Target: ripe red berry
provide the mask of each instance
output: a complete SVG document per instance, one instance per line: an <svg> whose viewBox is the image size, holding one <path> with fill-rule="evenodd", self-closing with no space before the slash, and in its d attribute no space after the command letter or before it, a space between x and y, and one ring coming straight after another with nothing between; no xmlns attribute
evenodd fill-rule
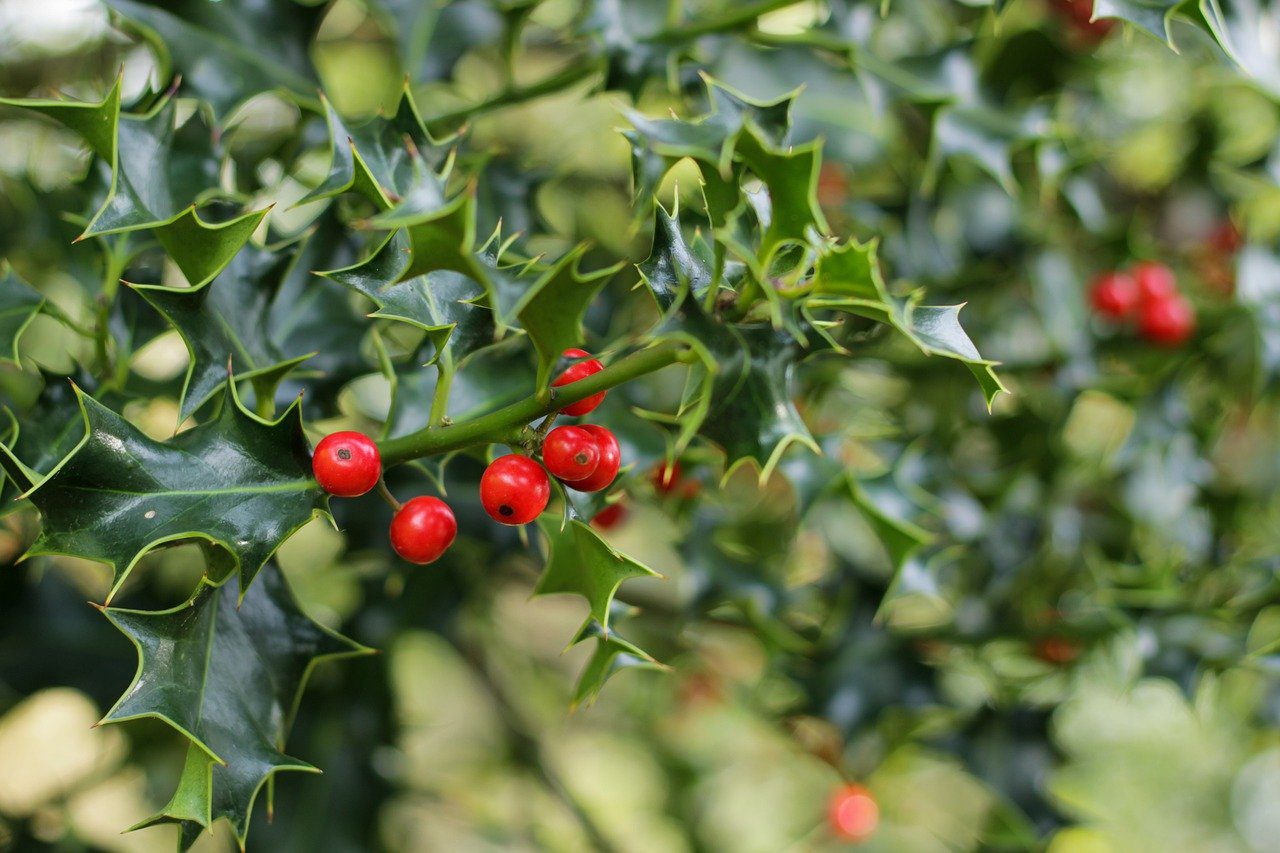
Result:
<svg viewBox="0 0 1280 853"><path fill-rule="evenodd" d="M879 808L871 792L861 785L849 784L837 789L829 802L828 817L832 831L839 837L855 843L865 841L875 833L879 822Z"/></svg>
<svg viewBox="0 0 1280 853"><path fill-rule="evenodd" d="M1132 316L1139 304L1139 294L1137 284L1133 277L1123 272L1114 271L1101 274L1094 279L1090 289L1090 303L1096 314L1112 320L1121 320Z"/></svg>
<svg viewBox="0 0 1280 853"><path fill-rule="evenodd" d="M381 474L380 454L374 441L361 433L350 431L343 431L328 435L318 443L313 454L313 473L322 488L334 496L353 497L365 494L376 485Z"/></svg>
<svg viewBox="0 0 1280 853"><path fill-rule="evenodd" d="M591 522L597 528L603 530L610 530L624 521L628 515L628 511L622 502L617 502L606 506L597 513Z"/></svg>
<svg viewBox="0 0 1280 853"><path fill-rule="evenodd" d="M1195 327L1195 315L1192 306L1179 295L1175 294L1166 298L1144 303L1140 309L1139 326L1142 335L1149 341L1164 346L1177 346L1189 339Z"/></svg>
<svg viewBox="0 0 1280 853"><path fill-rule="evenodd" d="M546 508L550 495L550 481L544 468L531 458L516 454L510 454L494 460L486 469L480 480L480 496L482 504L490 516L498 522L509 525L518 525L531 522Z"/></svg>
<svg viewBox="0 0 1280 853"><path fill-rule="evenodd" d="M405 560L418 564L429 564L438 559L453 542L457 532L456 519L450 507L440 499L430 496L419 496L408 501L396 512L390 526L390 536L392 547Z"/></svg>
<svg viewBox="0 0 1280 853"><path fill-rule="evenodd" d="M562 480L570 483L587 478L594 473L600 462L600 449L594 436L588 431L576 426L562 426L554 429L546 436L542 449L543 461L550 473Z"/></svg>
<svg viewBox="0 0 1280 853"><path fill-rule="evenodd" d="M563 357L570 359L588 359L584 361L579 361L569 367L550 383L554 387L559 387L585 378L604 369L601 362L590 357L590 353L580 349L573 348L564 350ZM560 409L565 414L577 417L591 412L603 402L606 392L602 391Z"/></svg>
<svg viewBox="0 0 1280 853"><path fill-rule="evenodd" d="M1176 295L1177 291L1176 279L1172 271L1168 266L1156 262L1144 261L1133 266L1131 274L1137 286L1140 303L1147 303L1159 301Z"/></svg>
<svg viewBox="0 0 1280 853"><path fill-rule="evenodd" d="M593 435L600 450L600 458L598 466L591 476L568 484L573 489L585 492L595 492L607 488L615 479L621 464L621 454L617 439L611 431L604 427L592 424L585 424L578 427Z"/></svg>

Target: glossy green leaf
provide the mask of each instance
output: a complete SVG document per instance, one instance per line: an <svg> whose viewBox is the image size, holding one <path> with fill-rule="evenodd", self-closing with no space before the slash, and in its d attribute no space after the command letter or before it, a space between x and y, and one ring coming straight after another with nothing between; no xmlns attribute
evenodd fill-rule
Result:
<svg viewBox="0 0 1280 853"><path fill-rule="evenodd" d="M44 297L10 270L6 270L0 277L0 362L11 361L15 364L19 362L19 343L21 337L45 303Z"/></svg>
<svg viewBox="0 0 1280 853"><path fill-rule="evenodd" d="M662 670L666 668L645 651L604 626L593 618L588 620L574 640L574 644L594 639L596 645L574 688L573 707L592 706L606 682L619 672L630 669L653 670Z"/></svg>
<svg viewBox="0 0 1280 853"><path fill-rule="evenodd" d="M586 247L580 247L561 258L531 286L529 295L520 308L518 318L533 345L538 357L537 387L542 388L550 381L552 371L566 349L577 346L582 340L582 322L588 307L604 285L620 266L584 273L579 268Z"/></svg>
<svg viewBox="0 0 1280 853"><path fill-rule="evenodd" d="M361 294L374 302L378 309L369 316L406 322L425 331L434 348L429 360L434 361L448 349L454 359L459 361L475 350L493 342L496 332L492 310L475 302L485 296L481 285L461 273L450 270L440 270L406 278L405 273L411 262L408 236L402 231L396 231L367 260L348 268L322 273L327 277Z"/></svg>
<svg viewBox="0 0 1280 853"><path fill-rule="evenodd" d="M226 381L229 368L237 380L266 381L265 393L273 395L275 383L312 353L288 357L276 347L269 333L269 311L278 290L295 261L295 252L276 252L247 245L216 278L197 287L179 288L134 285L134 289L178 330L191 353L180 404L179 422L186 419L211 398Z"/></svg>
<svg viewBox="0 0 1280 853"><path fill-rule="evenodd" d="M422 160L423 156L436 151L442 145L429 135L406 83L394 114L389 117L378 116L360 124L348 125L328 102L324 102L330 137L331 162L326 178L299 203L329 198L348 191L358 192L383 210L389 208L409 194L412 187L425 181L435 183L428 167Z"/></svg>
<svg viewBox="0 0 1280 853"><path fill-rule="evenodd" d="M134 681L104 718L106 724L153 717L173 727L191 742L177 792L161 812L137 827L176 822L182 825L183 848L215 820L228 819L243 844L258 793L271 776L284 770L319 772L315 767L284 754L285 742L312 667L322 661L372 652L314 622L301 611L279 568L272 562L261 571L259 580L240 601L231 585L218 588L204 581L190 600L170 610L153 612L106 607L105 616L137 646L139 662Z"/></svg>
<svg viewBox="0 0 1280 853"><path fill-rule="evenodd" d="M11 414L15 433L5 442L15 460L21 460L20 467L13 466L12 460L7 467L4 487L0 492L4 499L0 509L8 509L9 499L19 492L26 491L74 450L83 438L85 426L80 411L74 384L68 377L46 375L44 387L32 406Z"/></svg>
<svg viewBox="0 0 1280 853"><path fill-rule="evenodd" d="M274 422L265 421L243 409L229 383L218 417L159 443L89 396L78 394L87 435L74 451L26 494L42 516L42 530L27 555L66 554L109 564L114 572L109 599L117 592L140 557L158 545L187 540L203 540L225 549L238 569L242 596L262 566L284 540L311 518L326 511L327 499L311 476L310 456L297 403ZM2 455L10 467L16 461L6 449Z"/></svg>
<svg viewBox="0 0 1280 853"><path fill-rule="evenodd" d="M568 520L544 514L537 522L547 539L549 552L545 569L535 589L535 595L572 594L580 596L587 601L591 617L601 625L603 631L608 631L610 606L621 584L632 577L659 576L655 571L615 551L589 525L577 520Z"/></svg>
<svg viewBox="0 0 1280 853"><path fill-rule="evenodd" d="M961 306L928 306L919 304L921 293L900 299L890 294L881 274L874 242L863 244L851 242L827 249L818 259L814 278L811 305L845 311L889 324L909 339L927 355L937 355L958 360L965 364L977 379L989 406L998 394L1006 390L994 370L996 362L983 359L959 323L958 316Z"/></svg>
<svg viewBox="0 0 1280 853"><path fill-rule="evenodd" d="M326 11L325 4L303 4L288 0L151 0L103 0L109 6L143 34L157 54L166 76L180 75L185 87L213 105L218 115L226 115L252 97L264 91L281 91L302 104L315 108L319 82L310 58L312 42Z"/></svg>
<svg viewBox="0 0 1280 853"><path fill-rule="evenodd" d="M102 101L96 104L66 101L0 99L0 103L24 108L52 117L80 135L110 171L110 186L106 197L79 239L144 229L151 230L193 286L204 283L217 274L249 239L268 211L252 211L217 222L208 222L197 213L197 205L219 195L220 156L213 131L199 110L178 123L176 100L169 98L145 116L122 115L120 109L120 80Z"/></svg>

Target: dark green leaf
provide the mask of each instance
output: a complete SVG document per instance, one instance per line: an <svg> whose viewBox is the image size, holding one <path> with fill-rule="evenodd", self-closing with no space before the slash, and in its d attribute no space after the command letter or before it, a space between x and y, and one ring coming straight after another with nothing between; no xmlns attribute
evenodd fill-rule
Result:
<svg viewBox="0 0 1280 853"><path fill-rule="evenodd" d="M34 486L27 495L42 515L42 531L28 554L66 554L109 564L114 574L108 600L113 597L139 559L155 546L185 540L203 540L225 548L239 569L241 593L246 593L260 568L285 539L314 516L325 513L326 497L311 476L310 456L297 403L274 422L266 422L243 409L230 382L218 418L158 443L110 410L83 393L78 394L87 435L71 455ZM0 448L9 465L15 461L7 449Z"/></svg>
<svg viewBox="0 0 1280 853"><path fill-rule="evenodd" d="M186 344L191 357L180 403L179 421L185 420L210 399L226 381L229 365L237 380L267 380L267 390L274 394L274 385L283 375L311 356L310 352L286 358L269 337L269 309L278 290L295 262L296 251L276 252L250 245L245 247L216 278L197 287L174 288L134 285L134 289L173 324Z"/></svg>
<svg viewBox="0 0 1280 853"><path fill-rule="evenodd" d="M103 613L135 644L140 659L134 681L102 722L117 723L142 718L159 718L190 740L186 764L177 790L165 809L139 826L175 822L182 825L185 848L204 827L221 818L229 820L243 844L257 795L269 778L283 770L318 772L314 767L284 754L285 741L312 667L323 660L366 654L371 651L316 624L300 610L279 568L273 563L265 566L256 585L239 601L231 584L218 588L204 581L190 600L171 610L155 612L108 608Z"/></svg>
<svg viewBox="0 0 1280 853"><path fill-rule="evenodd" d="M220 117L254 96L265 91L284 91L297 101L314 109L319 82L309 56L313 39L327 9L326 4L301 4L291 0L151 0L106 0L106 4L138 28L155 49L165 72L177 72L196 95L212 104Z"/></svg>
<svg viewBox="0 0 1280 853"><path fill-rule="evenodd" d="M535 590L536 595L573 594L583 597L588 603L591 617L607 632L611 604L620 585L629 578L659 575L651 569L615 551L589 525L577 520L568 520L546 514L537 521L547 539L549 550L547 564Z"/></svg>
<svg viewBox="0 0 1280 853"><path fill-rule="evenodd" d="M19 362L19 342L22 335L45 303L44 297L10 270L6 270L0 277L0 362L11 361L15 364Z"/></svg>

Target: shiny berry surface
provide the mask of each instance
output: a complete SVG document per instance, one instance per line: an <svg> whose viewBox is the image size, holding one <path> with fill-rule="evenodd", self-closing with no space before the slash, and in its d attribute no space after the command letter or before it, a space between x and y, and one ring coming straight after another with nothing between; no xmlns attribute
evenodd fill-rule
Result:
<svg viewBox="0 0 1280 853"><path fill-rule="evenodd" d="M1181 296L1175 295L1167 298L1146 303L1142 306L1139 318L1139 328L1144 338L1159 345L1171 347L1183 344L1191 337L1195 327L1195 316L1193 307Z"/></svg>
<svg viewBox="0 0 1280 853"><path fill-rule="evenodd" d="M546 508L550 495L550 481L546 470L538 463L529 457L517 454L510 454L494 460L485 470L480 480L480 498L485 510L495 520L506 525L519 525L531 522Z"/></svg>
<svg viewBox="0 0 1280 853"><path fill-rule="evenodd" d="M394 515L390 528L390 538L393 549L404 559L415 564L429 564L438 559L454 541L457 531L456 519L450 507L440 499L430 496L419 496L405 503Z"/></svg>
<svg viewBox="0 0 1280 853"><path fill-rule="evenodd" d="M1097 276L1092 283L1089 294L1091 306L1096 314L1111 320L1121 320L1131 317L1137 310L1139 303L1139 294L1136 282L1132 276L1122 272L1110 272Z"/></svg>
<svg viewBox="0 0 1280 853"><path fill-rule="evenodd" d="M616 438L612 432L604 427L592 424L586 424L578 427L587 431L593 436L600 450L600 461L595 471L590 477L568 484L572 488L579 491L590 492L600 491L608 487L615 479L621 464L621 452Z"/></svg>
<svg viewBox="0 0 1280 853"><path fill-rule="evenodd" d="M562 426L554 429L546 436L542 449L543 462L550 473L560 479L570 483L590 477L594 473L600 462L600 450L596 439L589 431L576 426Z"/></svg>
<svg viewBox="0 0 1280 853"><path fill-rule="evenodd" d="M381 474L381 463L379 451L373 440L360 433L352 431L344 431L328 435L318 443L314 451L312 460L314 476L324 490L330 494L343 497L353 497L365 494L376 485Z"/></svg>
<svg viewBox="0 0 1280 853"><path fill-rule="evenodd" d="M1164 300L1177 294L1176 280L1173 271L1167 266L1161 263L1146 261L1134 265L1131 273L1137 286L1139 301L1144 304Z"/></svg>
<svg viewBox="0 0 1280 853"><path fill-rule="evenodd" d="M564 351L563 356L567 359L588 359L573 364L563 372L551 383L553 387L560 387L585 378L604 369L602 362L590 357L590 353L580 349L572 348ZM599 406L605 398L606 392L602 391L560 409L564 414L576 417L587 414Z"/></svg>
<svg viewBox="0 0 1280 853"><path fill-rule="evenodd" d="M854 842L866 841L875 833L879 822L879 808L871 792L861 785L851 784L842 787L835 792L830 801L828 811L828 817L831 828L835 835L844 840Z"/></svg>

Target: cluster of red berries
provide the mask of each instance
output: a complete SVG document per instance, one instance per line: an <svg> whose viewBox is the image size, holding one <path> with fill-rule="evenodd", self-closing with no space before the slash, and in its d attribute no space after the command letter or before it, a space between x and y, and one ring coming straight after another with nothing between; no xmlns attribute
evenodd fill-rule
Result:
<svg viewBox="0 0 1280 853"><path fill-rule="evenodd" d="M1147 340L1163 346L1177 346L1187 341L1195 329L1195 315L1193 307L1180 293L1172 270L1163 264L1152 262L1140 262L1127 271L1113 271L1101 274L1094 279L1090 292L1090 302L1095 313L1111 321L1124 322L1136 319L1139 332Z"/></svg>
<svg viewBox="0 0 1280 853"><path fill-rule="evenodd" d="M615 480L621 464L620 446L612 432L602 426L585 424L576 426L560 426L550 431L541 442L542 464L522 454L500 456L487 467L480 480L480 500L490 517L506 525L528 524L544 511L550 498L549 472L575 491L593 492L605 489ZM376 444L362 433L346 431L328 435L315 447L312 470L321 487L333 496L354 497L368 493L382 478L381 458ZM389 530L393 549L408 562L426 564L436 561L456 538L457 522L447 503L433 496L418 496L398 506ZM603 369L603 365L582 349L565 350L564 357L578 360L551 382L555 388L580 380ZM561 413L576 416L586 415L602 403L606 392L602 391L560 409Z"/></svg>

